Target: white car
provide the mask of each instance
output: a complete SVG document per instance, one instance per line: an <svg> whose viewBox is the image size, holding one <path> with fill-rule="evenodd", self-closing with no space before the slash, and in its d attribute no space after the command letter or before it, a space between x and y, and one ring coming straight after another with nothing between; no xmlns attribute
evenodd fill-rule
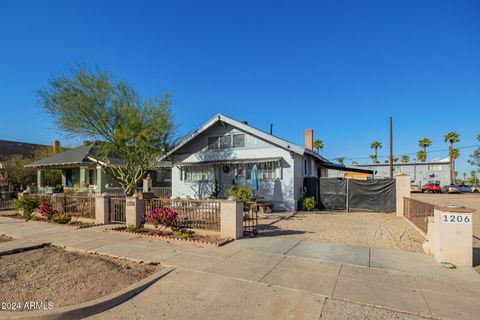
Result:
<svg viewBox="0 0 480 320"><path fill-rule="evenodd" d="M471 192L476 193L480 193L480 187L477 186L473 187L472 185Z"/></svg>

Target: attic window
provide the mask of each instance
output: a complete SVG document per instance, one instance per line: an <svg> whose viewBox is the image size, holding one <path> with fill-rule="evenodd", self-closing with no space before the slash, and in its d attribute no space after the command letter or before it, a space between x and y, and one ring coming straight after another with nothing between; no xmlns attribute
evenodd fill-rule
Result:
<svg viewBox="0 0 480 320"><path fill-rule="evenodd" d="M208 137L208 149L218 149L219 147L219 141L218 137Z"/></svg>
<svg viewBox="0 0 480 320"><path fill-rule="evenodd" d="M220 149L232 148L232 137L231 135L227 135L225 136L221 136L220 139Z"/></svg>
<svg viewBox="0 0 480 320"><path fill-rule="evenodd" d="M236 148L241 147L245 147L245 135L243 134L234 134L233 137L233 147Z"/></svg>

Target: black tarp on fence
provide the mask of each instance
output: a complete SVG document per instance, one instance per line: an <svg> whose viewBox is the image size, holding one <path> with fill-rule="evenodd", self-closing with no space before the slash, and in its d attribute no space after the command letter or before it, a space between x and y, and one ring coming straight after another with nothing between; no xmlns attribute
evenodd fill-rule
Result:
<svg viewBox="0 0 480 320"><path fill-rule="evenodd" d="M318 201L318 208L321 210L346 210L347 179L325 178L319 178L319 191L320 197Z"/></svg>
<svg viewBox="0 0 480 320"><path fill-rule="evenodd" d="M320 178L319 185L319 193L318 206L320 210L370 211L383 212L394 212L396 209L396 202L395 179L388 179L368 180L366 181L340 178Z"/></svg>

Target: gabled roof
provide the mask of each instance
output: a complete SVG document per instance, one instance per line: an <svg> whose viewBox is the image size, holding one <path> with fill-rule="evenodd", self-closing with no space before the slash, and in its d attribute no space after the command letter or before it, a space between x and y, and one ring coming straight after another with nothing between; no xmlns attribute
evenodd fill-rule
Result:
<svg viewBox="0 0 480 320"><path fill-rule="evenodd" d="M221 114L217 114L199 128L189 134L168 153L163 158L167 157L191 141L200 134L218 122L229 124L243 131L251 134L271 143L272 144L284 149L300 155L308 154L321 161L329 163L330 161L311 151L302 146L296 144L275 136L242 122Z"/></svg>
<svg viewBox="0 0 480 320"><path fill-rule="evenodd" d="M43 159L38 160L33 162L26 165L26 167L33 167L37 168L48 167L55 167L77 165L86 165L90 164L95 163L95 160L98 156L98 152L99 142L95 142L90 144L81 146L62 152L52 155ZM110 157L111 164L122 165L123 161L121 159L114 157Z"/></svg>
<svg viewBox="0 0 480 320"><path fill-rule="evenodd" d="M47 145L36 144L21 142L4 140L0 140L0 162L14 155L19 155L23 156L27 158L32 158L35 156L35 152L41 149L51 147Z"/></svg>

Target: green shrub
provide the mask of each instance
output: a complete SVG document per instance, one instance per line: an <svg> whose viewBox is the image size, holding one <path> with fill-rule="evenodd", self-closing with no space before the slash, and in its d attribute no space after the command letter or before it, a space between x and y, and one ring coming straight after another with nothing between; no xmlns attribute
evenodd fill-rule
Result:
<svg viewBox="0 0 480 320"><path fill-rule="evenodd" d="M252 188L251 187L237 186L231 186L230 190L229 191L229 195L232 196L236 197L236 199L242 201L246 201L250 200L252 192Z"/></svg>
<svg viewBox="0 0 480 320"><path fill-rule="evenodd" d="M24 196L17 199L16 199L14 204L16 209L19 211L21 210L23 211L23 215L26 221L28 221L33 218L32 217L34 212L40 205L40 204L39 200L35 197L28 196Z"/></svg>
<svg viewBox="0 0 480 320"><path fill-rule="evenodd" d="M302 209L305 211L312 211L315 209L316 203L314 196L310 196L312 197L304 197L302 203Z"/></svg>
<svg viewBox="0 0 480 320"><path fill-rule="evenodd" d="M190 234L188 232L180 231L175 231L174 234L175 237L182 239L187 240L191 239Z"/></svg>
<svg viewBox="0 0 480 320"><path fill-rule="evenodd" d="M60 224L66 224L70 222L71 218L71 217L65 214L54 213L51 217L51 221Z"/></svg>
<svg viewBox="0 0 480 320"><path fill-rule="evenodd" d="M135 226L137 225L132 224L128 224L127 227L127 231L132 232L137 232L139 231L139 227Z"/></svg>

